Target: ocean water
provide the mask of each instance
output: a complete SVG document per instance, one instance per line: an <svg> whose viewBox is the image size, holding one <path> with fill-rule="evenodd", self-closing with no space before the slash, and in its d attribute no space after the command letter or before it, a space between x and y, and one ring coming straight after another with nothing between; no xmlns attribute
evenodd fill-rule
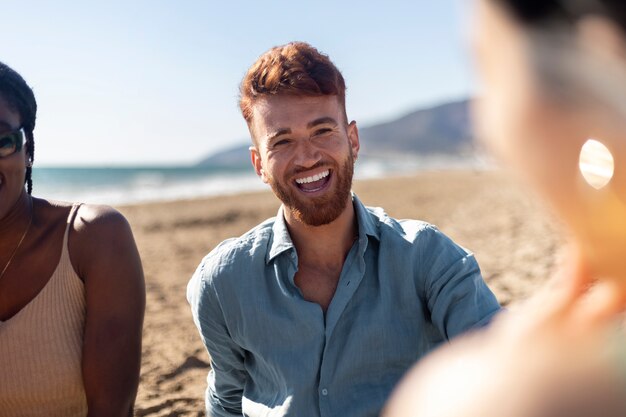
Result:
<svg viewBox="0 0 626 417"><path fill-rule="evenodd" d="M257 177L252 169L219 169L206 167L47 167L33 169L33 195L54 200L79 201L90 203L115 205L154 201L165 201L235 193L263 189L264 185Z"/></svg>
<svg viewBox="0 0 626 417"><path fill-rule="evenodd" d="M222 168L186 166L186 167L35 167L33 171L34 195L53 200L80 201L89 203L115 205L154 201L165 201L195 198L269 189L257 176L251 167L232 168L228 169ZM413 158L398 160L362 158L357 163L355 170L355 179L377 178L422 170L442 166L451 166L451 161L420 160ZM456 161L453 166L467 165L467 162Z"/></svg>

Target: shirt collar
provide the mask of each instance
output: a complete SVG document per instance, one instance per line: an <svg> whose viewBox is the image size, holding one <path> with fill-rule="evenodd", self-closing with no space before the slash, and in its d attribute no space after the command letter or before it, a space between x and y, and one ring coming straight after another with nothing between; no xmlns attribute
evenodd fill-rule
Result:
<svg viewBox="0 0 626 417"><path fill-rule="evenodd" d="M378 225L379 221L378 217L374 215L365 207L357 196L353 193L352 195L353 203L355 211L357 218L358 229L359 233L359 237L364 236L370 236L380 241L380 234Z"/></svg>
<svg viewBox="0 0 626 417"><path fill-rule="evenodd" d="M276 257L287 250L295 249L288 230L284 216L284 206L281 205L276 216L272 229L272 234L269 243L269 249L266 256L266 263L271 262Z"/></svg>
<svg viewBox="0 0 626 417"><path fill-rule="evenodd" d="M284 206L280 206L272 230L272 235L268 244L269 248L266 257L266 263L270 263L275 258L284 252L291 250L295 250L293 243L288 230L284 216ZM372 215L353 192L352 199L358 224L359 240L368 235L380 241L379 229L377 225L377 217Z"/></svg>

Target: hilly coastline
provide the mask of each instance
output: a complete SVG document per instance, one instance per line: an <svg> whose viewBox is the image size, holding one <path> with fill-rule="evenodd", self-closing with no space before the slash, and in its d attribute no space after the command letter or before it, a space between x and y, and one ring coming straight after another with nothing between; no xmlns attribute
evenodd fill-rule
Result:
<svg viewBox="0 0 626 417"><path fill-rule="evenodd" d="M413 157L423 159L434 158L469 159L474 157L476 153L469 116L469 100L466 99L423 109L419 109L393 120L360 128L359 133L361 144L360 157L379 159L408 158ZM247 142L221 151L204 158L199 162L197 166L208 166L221 168L246 166L250 165L249 146Z"/></svg>

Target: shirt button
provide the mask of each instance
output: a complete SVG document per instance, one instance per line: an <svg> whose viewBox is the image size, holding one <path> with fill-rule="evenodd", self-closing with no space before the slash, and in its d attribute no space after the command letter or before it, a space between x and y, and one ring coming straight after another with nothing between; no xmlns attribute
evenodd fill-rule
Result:
<svg viewBox="0 0 626 417"><path fill-rule="evenodd" d="M328 394L328 390L324 388L324 389L321 390L321 392L323 396L327 396Z"/></svg>

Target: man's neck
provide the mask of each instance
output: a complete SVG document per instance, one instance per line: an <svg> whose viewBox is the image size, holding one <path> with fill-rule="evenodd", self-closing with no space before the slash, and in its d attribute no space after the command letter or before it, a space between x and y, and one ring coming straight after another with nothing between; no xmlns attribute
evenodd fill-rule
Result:
<svg viewBox="0 0 626 417"><path fill-rule="evenodd" d="M341 215L331 223L320 226L313 226L307 225L296 219L286 209L284 212L285 218L291 238L296 248L300 262L317 262L324 264L339 262L343 263L345 257L352 246L358 233L358 229L355 211L351 197Z"/></svg>

